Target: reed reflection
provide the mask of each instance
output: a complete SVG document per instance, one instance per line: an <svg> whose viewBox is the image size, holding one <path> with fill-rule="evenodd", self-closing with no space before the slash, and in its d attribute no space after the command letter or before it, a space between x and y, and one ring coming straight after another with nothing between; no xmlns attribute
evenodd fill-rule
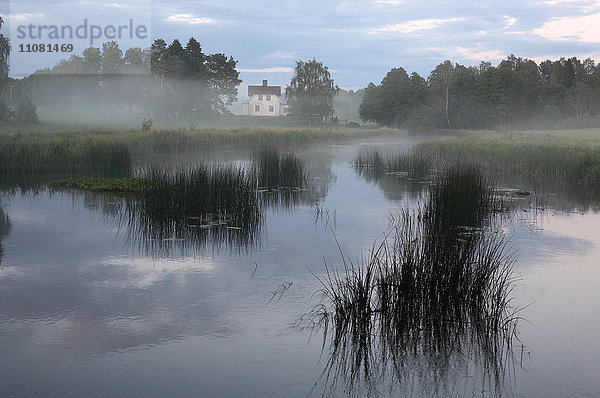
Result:
<svg viewBox="0 0 600 398"><path fill-rule="evenodd" d="M407 393L414 389L424 396L449 396L467 373L471 377L463 388L481 388L494 395L502 395L507 367L511 365L512 338L516 335L517 311L510 306L510 296L513 286L512 266L515 259L506 246L506 239L493 231L492 225L501 221L503 214L513 209L498 198L481 173L473 169L453 168L435 179L424 202L393 217L392 228L386 239L378 246L374 246L367 257L354 264L342 254L343 270L334 270L326 264L326 275L320 278L323 288L324 300L309 314L312 327L322 330L325 345L329 340L329 358L320 380L326 395L341 387L350 395L377 395L382 386Z"/></svg>

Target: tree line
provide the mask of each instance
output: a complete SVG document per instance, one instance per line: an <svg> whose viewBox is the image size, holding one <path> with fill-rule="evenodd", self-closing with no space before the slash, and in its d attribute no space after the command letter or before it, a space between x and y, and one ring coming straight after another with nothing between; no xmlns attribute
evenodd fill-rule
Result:
<svg viewBox="0 0 600 398"><path fill-rule="evenodd" d="M162 120L181 120L192 121L209 116L216 116L229 113L228 109L237 99L238 87L241 82L236 66L238 61L222 53L205 54L198 40L190 38L184 48L177 38L169 45L162 39L155 40L150 48L144 49L133 47L123 52L116 41L106 42L100 47L90 47L84 50L81 55L74 54L50 68L44 68L23 79L14 81L14 94L17 99L32 99L37 105L50 109L64 109L84 111L104 109L112 111L125 110L132 112L146 112L150 117Z"/></svg>
<svg viewBox="0 0 600 398"><path fill-rule="evenodd" d="M579 118L600 114L600 67L592 59L562 58L555 61L547 60L538 64L534 61L510 55L496 66L488 62L482 62L477 66L465 66L448 60L441 63L425 78L414 72L409 75L402 67L394 68L388 72L379 85L370 83L366 88L358 110L361 120L391 127L422 128L491 128L500 125L509 125L523 127L535 125L549 127L567 118Z"/></svg>

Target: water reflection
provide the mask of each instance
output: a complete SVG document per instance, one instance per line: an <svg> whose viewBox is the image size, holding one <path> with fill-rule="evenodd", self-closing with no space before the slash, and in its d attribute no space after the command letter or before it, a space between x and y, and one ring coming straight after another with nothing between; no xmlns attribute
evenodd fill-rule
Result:
<svg viewBox="0 0 600 398"><path fill-rule="evenodd" d="M192 255L225 251L246 253L259 250L264 233L265 211L290 211L301 205L311 205L327 194L332 179L331 164L326 161L311 161L308 166L304 159L291 153L283 153L275 149L267 148L258 152L249 167L240 167L232 165L197 165L152 167L138 171L137 175L155 183L152 189L125 195L72 192L73 198L82 197L87 210L102 212L118 230L125 229L130 247L154 258L176 256L185 257Z"/></svg>
<svg viewBox="0 0 600 398"><path fill-rule="evenodd" d="M353 161L355 171L368 182L375 184L380 188L386 197L391 200L401 200L404 192L408 192L410 198L416 198L423 188L422 184L440 171L431 169L432 164L430 159L421 158L413 153L383 150L373 146L362 146ZM523 191L532 192L532 197L524 198L533 201L532 206L542 208L550 208L565 212L578 211L576 212L600 211L600 194L596 188L571 182L563 179L550 177L503 172L499 169L495 170L486 169L484 172L489 181L493 181L496 186L501 187L507 192ZM469 159L459 159L460 164L469 165ZM448 165L442 162L440 167L444 168Z"/></svg>
<svg viewBox="0 0 600 398"><path fill-rule="evenodd" d="M12 226L11 220L8 215L4 210L0 203L0 265L2 265L2 261L4 253L4 249L2 243L2 239L10 233Z"/></svg>
<svg viewBox="0 0 600 398"><path fill-rule="evenodd" d="M385 172L368 168L359 168L355 170L365 181L379 188L383 193L385 198L392 201L400 201L407 197L414 200L419 198L426 187L426 183L422 181L409 178L406 173L393 173Z"/></svg>
<svg viewBox="0 0 600 398"><path fill-rule="evenodd" d="M511 366L512 340L516 333L517 312L510 306L510 293L513 288L512 265L515 259L507 250L504 237L490 232L492 226L501 219L500 214L514 210L497 198L484 177L474 169L451 169L435 180L429 191L426 202L411 210L404 210L394 220L393 229L382 244L372 248L369 257L356 264L343 257L343 271L332 270L326 265L327 275L321 280L325 299L310 315L310 323L324 332L324 343L329 340L329 358L320 380L326 391L333 392L342 386L346 393L357 396L378 395L381 385L393 390L415 389L425 396L448 396L453 394L462 372L472 378L464 387L480 388L497 397L504 393L506 369Z"/></svg>

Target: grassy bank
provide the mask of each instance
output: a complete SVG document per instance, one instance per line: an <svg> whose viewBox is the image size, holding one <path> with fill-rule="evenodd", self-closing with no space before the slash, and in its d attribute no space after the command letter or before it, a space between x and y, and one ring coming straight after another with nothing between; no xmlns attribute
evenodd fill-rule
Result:
<svg viewBox="0 0 600 398"><path fill-rule="evenodd" d="M369 169L375 172L405 172L412 176L420 177L427 174L432 168L444 168L449 165L460 164L476 165L491 173L519 175L534 177L557 178L571 184L588 187L600 187L600 132L596 130L584 130L580 131L559 131L547 132L539 131L515 132L504 134L471 132L470 136L440 140L434 140L422 142L413 147L411 151L406 153L383 153L371 148L364 148L354 160L355 167Z"/></svg>
<svg viewBox="0 0 600 398"><path fill-rule="evenodd" d="M412 156L417 160L427 159L431 165L436 165L461 162L476 164L485 169L502 173L521 174L544 177L554 177L564 179L569 182L577 184L600 186L600 147L592 147L574 143L551 140L544 142L537 140L518 140L502 138L462 138L440 141L432 141L421 143L413 148Z"/></svg>
<svg viewBox="0 0 600 398"><path fill-rule="evenodd" d="M71 133L54 134L44 133L33 133L29 134L0 134L0 174L5 176L19 174L28 174L40 172L57 172L92 171L106 173L129 169L132 155L129 146L121 140L115 140L103 135L93 136L80 135Z"/></svg>
<svg viewBox="0 0 600 398"><path fill-rule="evenodd" d="M21 126L18 129L15 125L1 128L0 139L0 174L5 175L54 171L62 171L66 172L96 170L101 171L129 167L132 157L152 153L171 153L184 152L207 148L230 146L249 148L255 148L267 145L276 145L280 146L321 142L338 142L358 138L378 136L397 136L405 133L397 130L379 129L311 128L257 129L250 128L230 129L159 129L148 131L133 130L115 131L92 130L86 131L41 131L36 127Z"/></svg>

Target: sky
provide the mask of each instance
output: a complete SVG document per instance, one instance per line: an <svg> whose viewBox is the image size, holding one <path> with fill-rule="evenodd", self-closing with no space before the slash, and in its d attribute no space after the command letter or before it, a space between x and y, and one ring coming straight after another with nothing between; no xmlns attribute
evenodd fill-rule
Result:
<svg viewBox="0 0 600 398"><path fill-rule="evenodd" d="M15 26L36 18L44 23L80 23L85 18L102 26L134 18L148 25L149 38L136 44L145 45L158 37L170 42L177 37L184 45L191 36L198 40L206 53L222 52L235 58L244 84L258 84L266 78L271 85L289 83L296 60L318 59L328 66L336 83L343 88L361 88L372 82L378 84L388 71L395 67L404 67L409 73L415 71L425 77L435 66L447 59L466 65L476 65L483 60L496 64L510 54L539 61L574 56L600 60L600 1L566 0L476 1L337 0L325 1L262 0L258 1L210 0L185 1L113 0L102 1L86 0L20 0L10 3L0 0L0 15L9 15L11 38L15 46ZM32 73L42 62L57 61L53 58L30 55L11 61L12 73ZM129 47L123 42L121 48Z"/></svg>

